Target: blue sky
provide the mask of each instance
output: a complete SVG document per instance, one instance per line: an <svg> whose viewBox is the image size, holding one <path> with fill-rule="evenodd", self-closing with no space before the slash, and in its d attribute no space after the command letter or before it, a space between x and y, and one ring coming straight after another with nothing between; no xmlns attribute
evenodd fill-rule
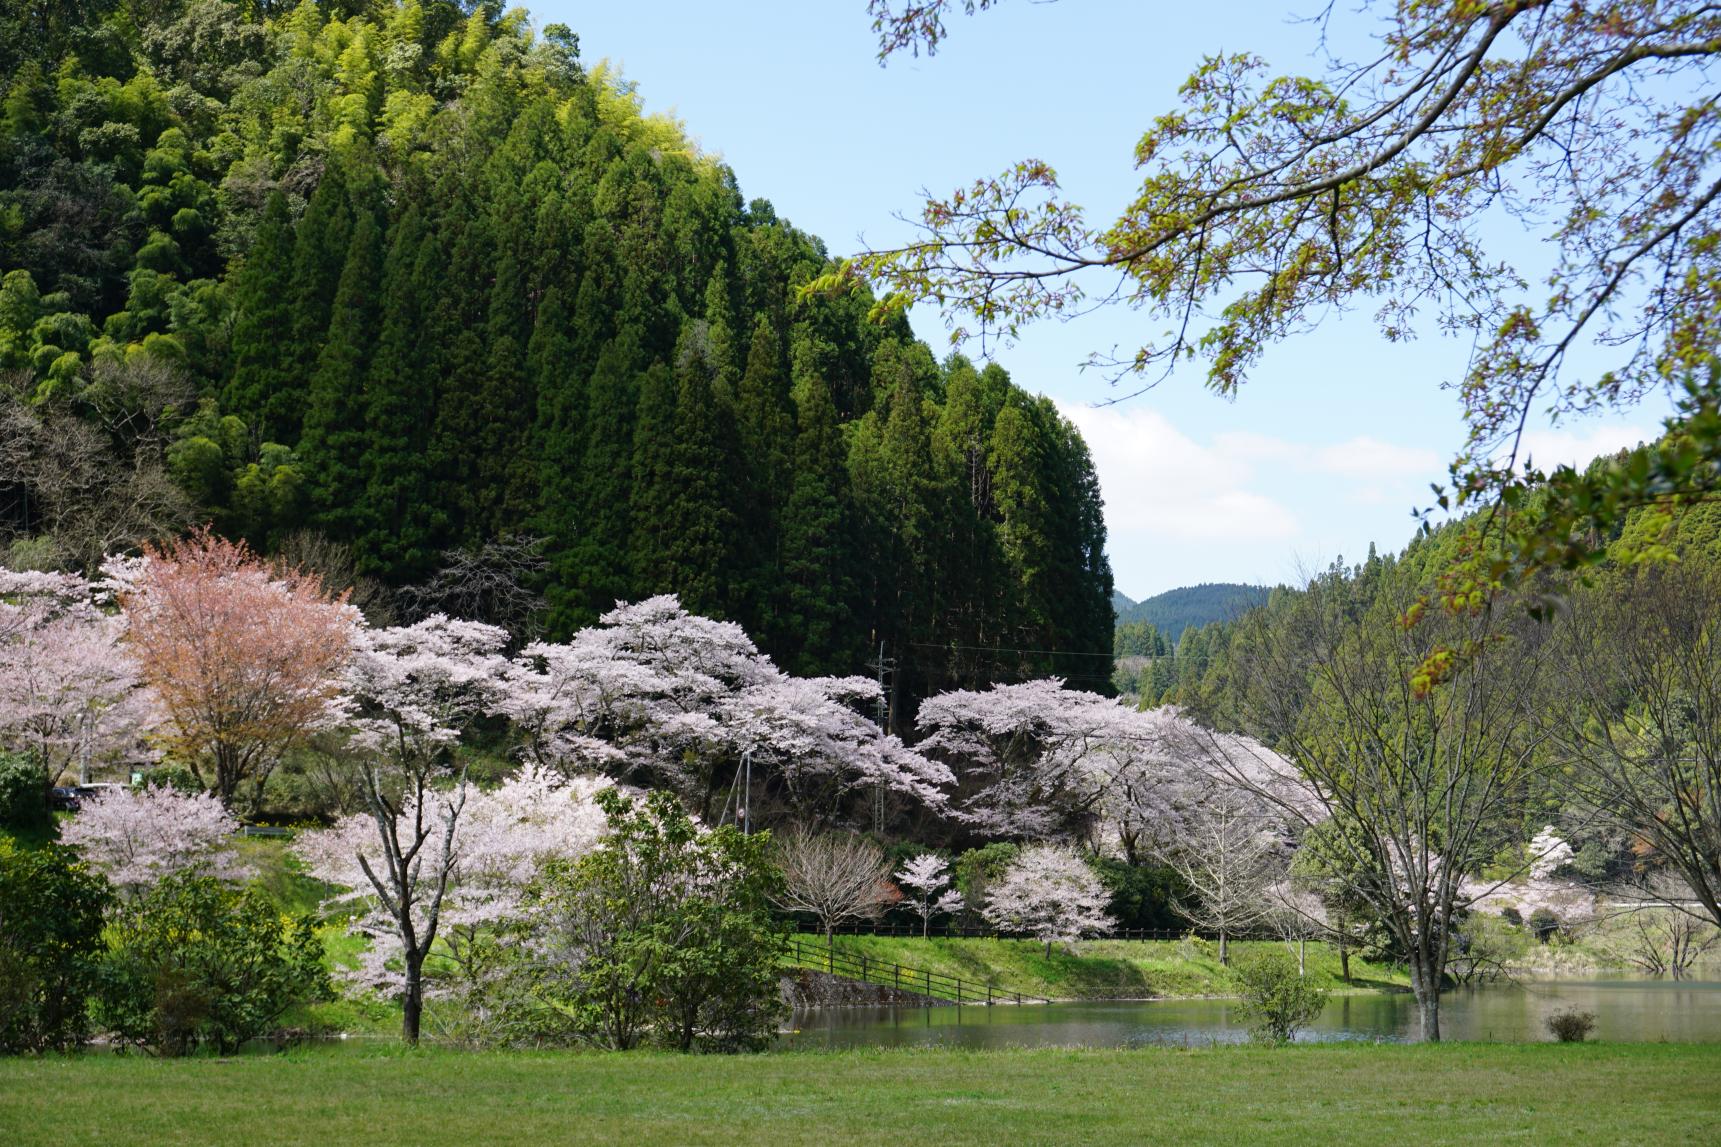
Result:
<svg viewBox="0 0 1721 1147"><path fill-rule="evenodd" d="M976 19L957 16L937 57L877 63L864 0L761 0L741 5L643 0L602 4L541 0L531 6L538 23L564 22L578 32L587 64L608 58L636 83L647 111L672 113L736 171L744 196L770 198L779 213L841 253L901 240L926 188L940 194L1027 157L1045 159L1094 220L1110 217L1132 192L1131 148L1153 115L1174 106L1177 87L1205 53L1252 51L1282 70L1315 71L1316 31L1290 18L1319 6L1312 0L1239 0L1201 5L1065 0L1057 4L1012 0ZM1089 439L1105 498L1117 588L1136 598L1197 581L1292 581L1299 569L1402 544L1464 434L1456 398L1441 386L1464 369L1465 344L1436 337L1401 345L1383 341L1365 313L1330 320L1315 333L1272 348L1234 402L1205 391L1197 364L1129 402L1100 406L1117 393L1080 364L1090 351L1132 346L1164 325L1117 308L1070 322L1037 325L995 356L1021 386L1052 396ZM1530 440L1537 462L1579 461L1653 435L1664 409L1656 406L1543 430ZM1536 238L1500 228L1500 253L1533 275L1544 259ZM1335 48L1360 47L1369 19L1340 4ZM913 315L917 332L943 354L947 346L940 316L922 307Z"/></svg>

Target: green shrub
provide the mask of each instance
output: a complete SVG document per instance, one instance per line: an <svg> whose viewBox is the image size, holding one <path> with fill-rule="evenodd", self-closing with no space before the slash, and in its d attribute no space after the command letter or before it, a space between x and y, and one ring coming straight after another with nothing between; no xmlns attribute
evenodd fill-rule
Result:
<svg viewBox="0 0 1721 1147"><path fill-rule="evenodd" d="M1559 921L1553 912L1547 908L1543 907L1535 910L1528 919L1528 927L1539 942L1546 945L1559 931Z"/></svg>
<svg viewBox="0 0 1721 1147"><path fill-rule="evenodd" d="M84 868L72 853L55 845L26 851L0 839L0 1052L11 1053L69 1049L85 1039L88 1027L87 1002L94 987L102 944L103 911L110 896L105 880Z"/></svg>
<svg viewBox="0 0 1721 1147"><path fill-rule="evenodd" d="M785 941L783 925L774 920L769 898L777 877L769 859L769 833L744 836L732 826L701 833L672 794L653 791L637 802L606 789L597 798L608 816L608 833L599 847L552 881L545 902L550 925L542 942L562 966L558 1009L575 1018L583 1038L596 1045L624 1051L647 1037L680 1051L761 1051L774 1036L784 1009L777 980Z"/></svg>
<svg viewBox="0 0 1721 1147"><path fill-rule="evenodd" d="M1268 953L1237 966L1236 976L1242 995L1242 1010L1251 1022L1251 1034L1257 1041L1277 1045L1288 1043L1298 1031L1318 1017L1326 1002L1327 993L1299 974L1296 963L1284 954Z"/></svg>
<svg viewBox="0 0 1721 1147"><path fill-rule="evenodd" d="M1546 1021L1548 1028L1558 1042L1584 1042L1596 1026L1596 1016L1592 1013L1569 1009L1553 1013Z"/></svg>
<svg viewBox="0 0 1721 1147"><path fill-rule="evenodd" d="M1500 917L1513 927L1522 927L1524 923L1523 917L1516 907L1508 905L1500 910Z"/></svg>
<svg viewBox="0 0 1721 1147"><path fill-rule="evenodd" d="M1016 857L1020 847L1010 842L997 842L960 853L952 867L954 885L964 900L964 920L973 923L984 923L978 911L986 903L991 885L1002 877Z"/></svg>
<svg viewBox="0 0 1721 1147"><path fill-rule="evenodd" d="M267 1034L283 1012L295 1004L331 996L321 945L308 918L283 917L256 888L236 891L211 878L181 874L162 881L139 902L124 909L112 924L112 953L103 968L100 995L100 1018L119 1038L162 1055L186 1055L205 1045L227 1055L247 1040Z"/></svg>
<svg viewBox="0 0 1721 1147"><path fill-rule="evenodd" d="M36 833L51 823L51 813L48 803L48 788L42 769L23 755L0 752L0 828L22 833Z"/></svg>
<svg viewBox="0 0 1721 1147"><path fill-rule="evenodd" d="M1172 868L1160 865L1133 865L1118 859L1100 858L1091 862L1111 897L1106 911L1117 921L1118 928L1172 930L1186 928L1187 922L1173 907L1175 901L1190 894Z"/></svg>

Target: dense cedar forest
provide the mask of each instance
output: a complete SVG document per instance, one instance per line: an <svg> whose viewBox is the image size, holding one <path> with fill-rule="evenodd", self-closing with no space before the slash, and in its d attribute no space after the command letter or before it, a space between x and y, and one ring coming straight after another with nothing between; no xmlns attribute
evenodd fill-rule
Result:
<svg viewBox="0 0 1721 1147"><path fill-rule="evenodd" d="M1100 688L1093 655L1111 648L1112 589L1097 482L1084 442L1048 400L1019 390L999 366L937 359L900 318L875 319L869 296L801 297L829 256L666 119L644 115L629 84L582 61L577 35L494 5L425 0L276 3L265 0L113 0L7 6L0 18L0 380L0 556L15 566L88 566L103 552L200 523L358 584L367 609L404 617L465 577L464 610L518 627L522 599L537 633L564 637L618 600L676 591L691 610L738 621L790 671L866 673L883 645L901 702L947 686L1054 673Z"/></svg>

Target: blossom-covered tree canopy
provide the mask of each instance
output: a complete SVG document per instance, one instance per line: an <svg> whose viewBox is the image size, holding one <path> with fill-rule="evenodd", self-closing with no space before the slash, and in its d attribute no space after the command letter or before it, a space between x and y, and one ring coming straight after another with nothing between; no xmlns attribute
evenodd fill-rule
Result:
<svg viewBox="0 0 1721 1147"><path fill-rule="evenodd" d="M119 887L132 889L145 888L182 872L225 879L242 879L249 873L232 848L239 823L212 793L186 794L163 786L132 790L118 789L85 801L79 813L60 828L61 842L78 850L91 865Z"/></svg>
<svg viewBox="0 0 1721 1147"><path fill-rule="evenodd" d="M358 611L328 595L314 574L280 573L253 556L246 546L204 533L146 551L142 561L110 562L106 568L127 618L126 643L163 714L161 739L224 803L233 804L243 784L254 798L283 751L310 730L324 724L357 629Z"/></svg>
<svg viewBox="0 0 1721 1147"><path fill-rule="evenodd" d="M750 753L763 780L792 810L816 817L832 817L845 794L857 788L878 786L936 809L953 779L948 769L880 732L859 710L877 701L877 683L859 677L791 677L762 655L738 626L690 614L673 596L665 595L615 609L566 644L534 643L526 647L510 668L500 709L520 724L534 758L566 767L602 769L631 780L675 787L705 812L718 785L727 784L741 753Z"/></svg>
<svg viewBox="0 0 1721 1147"><path fill-rule="evenodd" d="M135 665L122 646L126 620L101 608L99 588L71 575L0 569L0 746L31 754L50 780L72 767L87 781L88 765L102 761L148 759L142 737L154 724L155 712L139 683Z"/></svg>
<svg viewBox="0 0 1721 1147"><path fill-rule="evenodd" d="M1028 934L1050 946L1054 940L1072 941L1086 935L1110 930L1116 921L1105 911L1110 898L1093 870L1079 855L1069 849L1039 844L1024 849L1010 865L1003 878L992 886L982 911L987 920L1000 929Z"/></svg>

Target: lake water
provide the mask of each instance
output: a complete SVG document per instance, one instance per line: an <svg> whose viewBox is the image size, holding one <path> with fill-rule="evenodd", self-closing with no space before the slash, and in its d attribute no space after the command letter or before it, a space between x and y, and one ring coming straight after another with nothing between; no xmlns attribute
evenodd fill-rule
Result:
<svg viewBox="0 0 1721 1147"><path fill-rule="evenodd" d="M981 1007L811 1009L797 1013L782 1046L805 1048L920 1045L968 1047L1194 1045L1247 1040L1247 1024L1239 1017L1235 1000L1178 1000ZM1542 1041L1549 1039L1544 1020L1555 1010L1574 1008L1596 1014L1595 1040L1629 1041L1721 1042L1721 981L1681 981L1604 977L1548 980L1453 990L1442 997L1442 1037L1449 1040ZM1414 999L1407 993L1333 996L1319 1020L1298 1038L1305 1040L1412 1040L1418 1037Z"/></svg>

